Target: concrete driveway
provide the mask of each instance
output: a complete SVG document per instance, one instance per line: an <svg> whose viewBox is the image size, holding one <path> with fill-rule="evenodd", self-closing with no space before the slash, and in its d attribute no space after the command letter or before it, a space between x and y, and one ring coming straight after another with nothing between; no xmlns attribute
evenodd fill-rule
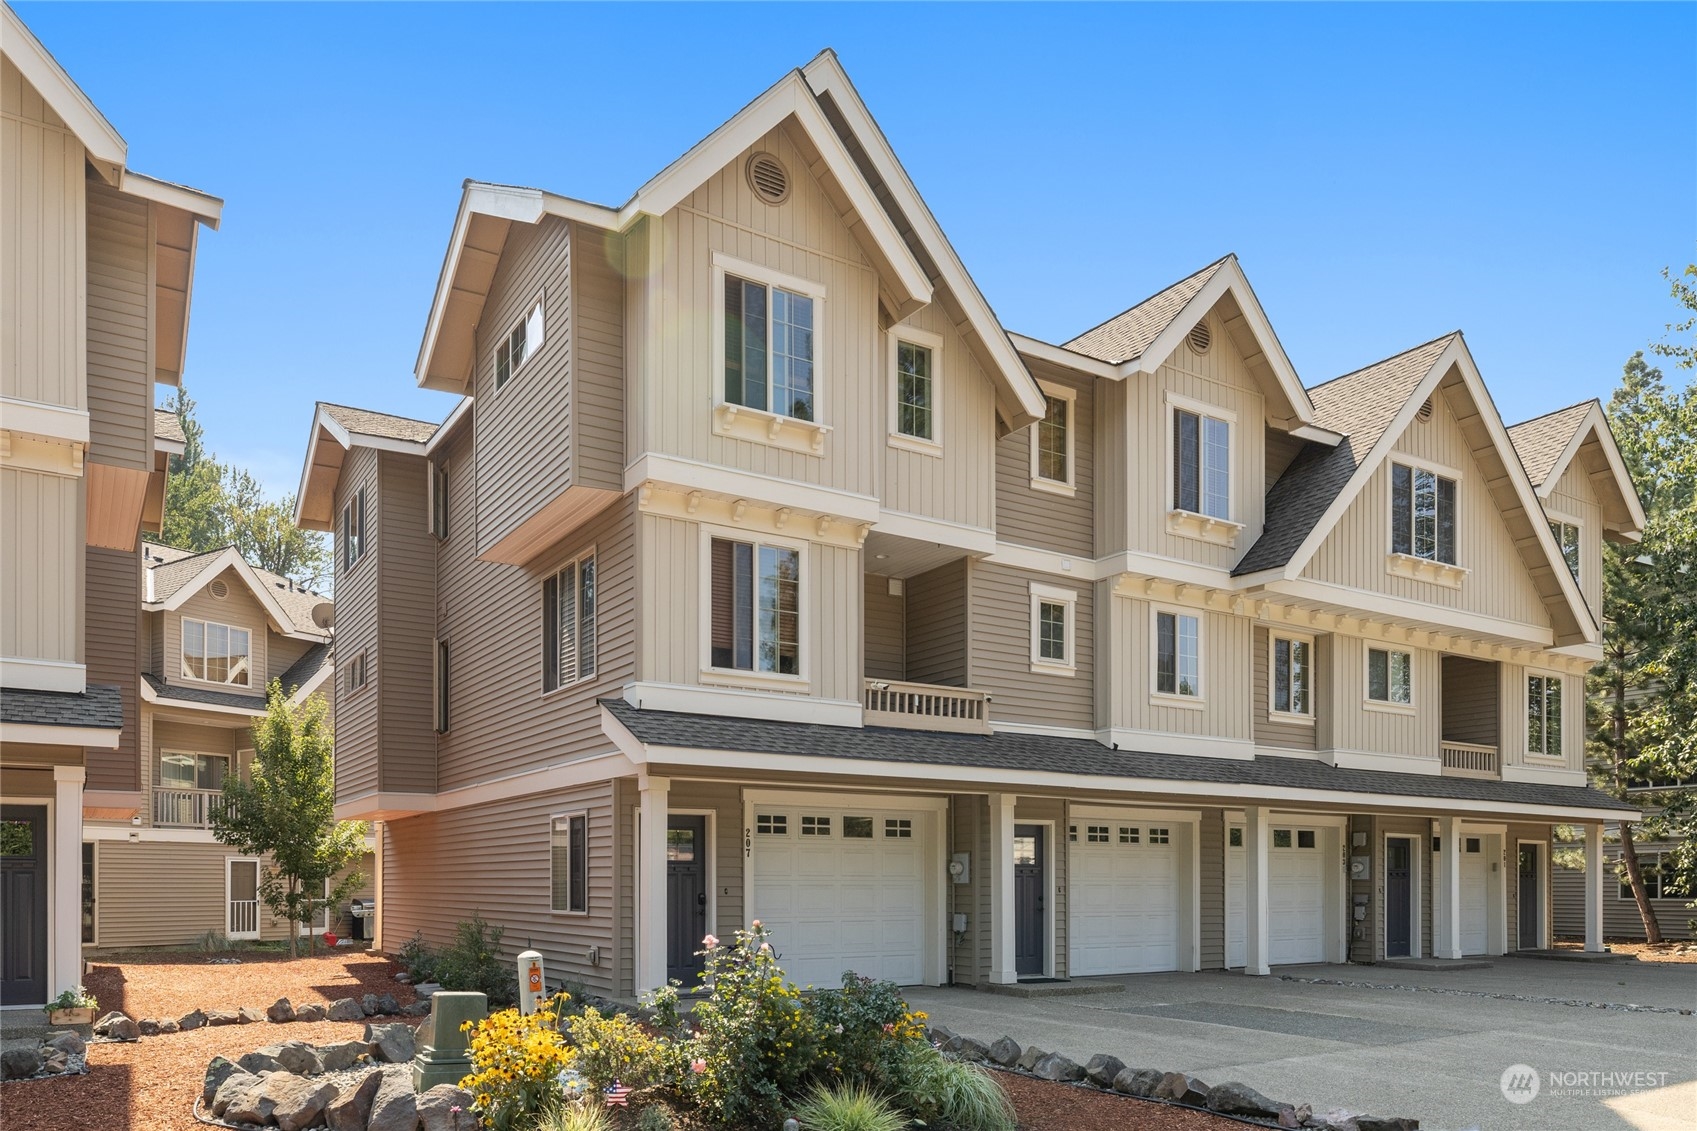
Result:
<svg viewBox="0 0 1697 1131"><path fill-rule="evenodd" d="M909 1003L956 1032L988 1041L1002 1035L1083 1061L1097 1052L1116 1054L1130 1066L1187 1071L1210 1083L1240 1080L1278 1100L1420 1119L1427 1131L1616 1131L1690 1131L1697 1126L1697 1017L1673 1013L1604 1009L1601 1004L1634 1004L1689 1011L1697 1006L1697 965L1587 964L1506 958L1483 970L1424 971L1360 966L1280 967L1267 979L1222 972L1120 977L1124 992L1062 997L1016 998L971 990L922 988L908 992ZM1517 1063L1533 1067L1540 1081L1540 1094L1523 1104L1508 1103L1502 1088L1503 1072ZM1550 1073L1653 1073L1628 1080L1573 1076L1552 1081Z"/></svg>

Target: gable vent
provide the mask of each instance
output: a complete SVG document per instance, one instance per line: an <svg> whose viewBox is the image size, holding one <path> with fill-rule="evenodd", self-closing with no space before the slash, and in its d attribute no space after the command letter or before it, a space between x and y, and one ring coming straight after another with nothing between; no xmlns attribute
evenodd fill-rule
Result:
<svg viewBox="0 0 1697 1131"><path fill-rule="evenodd" d="M227 597L229 593L228 585L222 579L218 579L211 582L208 588L212 596L219 599L223 599Z"/></svg>
<svg viewBox="0 0 1697 1131"><path fill-rule="evenodd" d="M1428 397L1417 410L1416 419L1423 423L1429 421L1433 414L1434 408L1432 399Z"/></svg>
<svg viewBox="0 0 1697 1131"><path fill-rule="evenodd" d="M768 204L782 204L787 198L790 187L788 172L777 158L767 153L757 153L750 158L747 167L747 174L750 185L755 194Z"/></svg>
<svg viewBox="0 0 1697 1131"><path fill-rule="evenodd" d="M1187 339L1191 348L1197 353L1205 353L1211 345L1211 329L1206 321L1197 323L1188 333Z"/></svg>

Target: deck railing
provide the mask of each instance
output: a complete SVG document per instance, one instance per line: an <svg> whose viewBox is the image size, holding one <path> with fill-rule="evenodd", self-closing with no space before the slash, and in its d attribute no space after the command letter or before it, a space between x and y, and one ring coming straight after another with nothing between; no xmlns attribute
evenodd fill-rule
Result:
<svg viewBox="0 0 1697 1131"><path fill-rule="evenodd" d="M896 681L868 679L864 681L863 703L866 724L963 733L989 733L987 714L988 697L984 692L963 688Z"/></svg>
<svg viewBox="0 0 1697 1131"><path fill-rule="evenodd" d="M210 828L212 815L224 804L222 790L175 788L155 788L153 822L155 826L201 828Z"/></svg>
<svg viewBox="0 0 1697 1131"><path fill-rule="evenodd" d="M1500 776L1498 753L1498 747L1443 740L1441 745L1442 757L1442 771L1445 775L1495 779Z"/></svg>

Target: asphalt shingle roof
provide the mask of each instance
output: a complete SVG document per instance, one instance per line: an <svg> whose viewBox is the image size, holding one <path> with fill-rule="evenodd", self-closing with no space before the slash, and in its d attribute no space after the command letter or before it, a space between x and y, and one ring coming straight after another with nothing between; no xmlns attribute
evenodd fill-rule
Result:
<svg viewBox="0 0 1697 1131"><path fill-rule="evenodd" d="M1636 812L1634 808L1589 787L1565 786L1340 768L1313 759L1271 756L1244 759L1193 757L1110 749L1092 740L1003 732L982 736L875 727L855 728L639 709L621 698L599 700L641 742L665 746L947 766L1018 770L1184 782L1251 785L1276 790L1312 790Z"/></svg>
<svg viewBox="0 0 1697 1131"><path fill-rule="evenodd" d="M108 729L121 729L123 725L123 709L120 689L116 686L90 684L83 693L55 692L9 688L0 693L0 721L13 724Z"/></svg>
<svg viewBox="0 0 1697 1131"><path fill-rule="evenodd" d="M1144 300L1129 309L1063 344L1064 348L1114 365L1137 358L1178 315L1189 301L1201 290L1230 256L1226 256Z"/></svg>
<svg viewBox="0 0 1697 1131"><path fill-rule="evenodd" d="M312 680L331 661L331 649L329 644L317 644L309 648L298 660L282 673L279 678L285 694L289 695Z"/></svg>
<svg viewBox="0 0 1697 1131"><path fill-rule="evenodd" d="M1546 481L1560 456L1564 452L1595 402L1587 401L1508 427L1508 435L1533 485L1540 486Z"/></svg>
<svg viewBox="0 0 1697 1131"><path fill-rule="evenodd" d="M266 708L266 698L262 695L246 694L185 685L171 684L155 675L144 673L143 677L159 699L190 704L234 707L263 713Z"/></svg>
<svg viewBox="0 0 1697 1131"><path fill-rule="evenodd" d="M153 601L165 601L201 575L213 557L223 553L229 546L198 553L150 543L144 547L144 564L153 576ZM313 608L331 599L293 584L286 577L252 566L256 576L286 613L294 631L324 636L324 631L312 619Z"/></svg>
<svg viewBox="0 0 1697 1131"><path fill-rule="evenodd" d="M186 443L186 437L181 426L181 422L176 413L163 409L154 409L154 434L156 438L179 443Z"/></svg>
<svg viewBox="0 0 1697 1131"><path fill-rule="evenodd" d="M435 423L320 401L320 407L329 415L350 432L416 442L427 442L440 426Z"/></svg>

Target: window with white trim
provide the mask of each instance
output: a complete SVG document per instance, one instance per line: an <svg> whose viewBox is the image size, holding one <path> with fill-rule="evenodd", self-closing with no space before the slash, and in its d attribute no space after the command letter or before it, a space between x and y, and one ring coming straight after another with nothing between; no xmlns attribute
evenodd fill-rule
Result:
<svg viewBox="0 0 1697 1131"><path fill-rule="evenodd" d="M1580 580L1581 563L1580 556L1580 526L1571 522L1551 520L1549 524L1551 532L1576 583Z"/></svg>
<svg viewBox="0 0 1697 1131"><path fill-rule="evenodd" d="M551 837L551 909L556 912L585 913L588 908L587 847L587 816L584 812L553 817Z"/></svg>
<svg viewBox="0 0 1697 1131"><path fill-rule="evenodd" d="M168 789L221 790L229 770L228 756L174 751L161 751L159 773L160 786Z"/></svg>
<svg viewBox="0 0 1697 1131"><path fill-rule="evenodd" d="M1531 674L1527 679L1527 750L1529 754L1548 757L1562 757L1562 680L1560 676Z"/></svg>
<svg viewBox="0 0 1697 1131"><path fill-rule="evenodd" d="M494 384L499 390L542 347L544 336L543 301L539 298L532 309L519 319L496 346Z"/></svg>
<svg viewBox="0 0 1697 1131"><path fill-rule="evenodd" d="M1078 595L1076 591L1034 582L1030 584L1031 652L1030 662L1033 671L1046 671L1059 674L1070 674L1076 669L1076 606Z"/></svg>
<svg viewBox="0 0 1697 1131"><path fill-rule="evenodd" d="M1076 394L1072 389L1063 386L1040 383L1045 403L1045 414L1033 427L1031 443L1031 478L1035 487L1069 493L1074 486L1076 437L1074 425Z"/></svg>
<svg viewBox="0 0 1697 1131"><path fill-rule="evenodd" d="M1175 611L1157 610L1155 614L1155 690L1157 694L1199 699L1202 693L1200 678L1200 618L1196 615Z"/></svg>
<svg viewBox="0 0 1697 1131"><path fill-rule="evenodd" d="M1272 634L1270 638L1269 677L1269 708L1272 713L1310 718L1313 714L1313 643L1309 638Z"/></svg>
<svg viewBox="0 0 1697 1131"><path fill-rule="evenodd" d="M1189 409L1175 407L1172 413L1173 509L1229 520L1231 516L1230 483L1231 423L1225 419Z"/></svg>
<svg viewBox="0 0 1697 1131"><path fill-rule="evenodd" d="M769 285L726 272L724 276L724 394L726 402L805 421L815 421L815 298L773 285Z"/></svg>
<svg viewBox="0 0 1697 1131"><path fill-rule="evenodd" d="M182 618L181 623L181 677L212 683L243 687L251 686L251 637L248 629L198 619Z"/></svg>
<svg viewBox="0 0 1697 1131"><path fill-rule="evenodd" d="M343 509L338 534L344 572L353 568L365 555L369 548L366 536L366 492L364 487L360 487L350 496Z"/></svg>
<svg viewBox="0 0 1697 1131"><path fill-rule="evenodd" d="M711 538L710 665L715 668L800 677L800 586L801 552L794 548L719 538Z"/></svg>
<svg viewBox="0 0 1697 1131"><path fill-rule="evenodd" d="M934 345L911 340L915 335L897 332L894 338L895 414L894 431L898 436L929 443L937 443L937 380L936 365L938 351Z"/></svg>
<svg viewBox="0 0 1697 1131"><path fill-rule="evenodd" d="M1392 552L1451 565L1456 564L1457 482L1430 469L1399 463L1392 463Z"/></svg>
<svg viewBox="0 0 1697 1131"><path fill-rule="evenodd" d="M1412 656L1410 652L1395 649L1369 648L1367 652L1367 701L1402 706L1412 705Z"/></svg>
<svg viewBox="0 0 1697 1131"><path fill-rule="evenodd" d="M363 689L367 683L367 653L361 650L349 660L348 665L347 686L350 693Z"/></svg>
<svg viewBox="0 0 1697 1131"><path fill-rule="evenodd" d="M597 606L595 553L590 551L572 561L543 581L543 691L547 692L593 677L596 672Z"/></svg>

